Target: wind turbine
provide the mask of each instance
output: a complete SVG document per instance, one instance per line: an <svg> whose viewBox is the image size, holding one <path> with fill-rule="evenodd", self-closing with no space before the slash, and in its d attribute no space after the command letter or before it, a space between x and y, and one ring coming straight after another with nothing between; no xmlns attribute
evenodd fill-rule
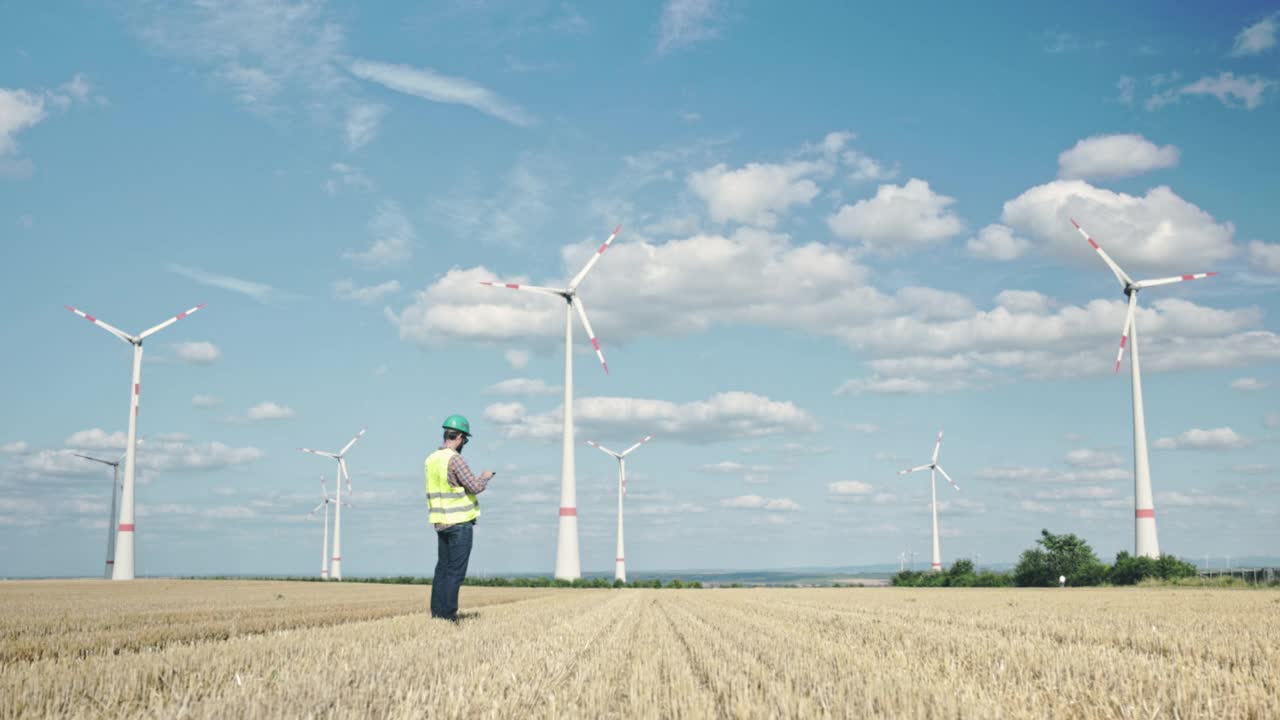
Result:
<svg viewBox="0 0 1280 720"><path fill-rule="evenodd" d="M135 479L137 426L140 398L140 375L144 340L206 306L201 304L164 321L134 337L72 306L65 306L70 311L107 331L133 347L132 378L126 449L124 478L121 493L121 503L112 578L116 580L134 580L135 538Z"/></svg>
<svg viewBox="0 0 1280 720"><path fill-rule="evenodd" d="M115 526L118 519L118 501L120 486L118 477L120 464L125 460L123 454L119 459L112 461L77 453L72 453L77 457L110 466L113 470L113 480L112 485L113 491L109 519L107 525L107 549L104 578L111 579L113 571L116 539Z"/></svg>
<svg viewBox="0 0 1280 720"><path fill-rule="evenodd" d="M937 513L936 482L936 474L940 472L956 491L959 491L959 487L938 463L938 457L943 434L940 429L930 463L912 468L899 471L899 476L927 469L931 472L932 541L932 550L931 569L935 572L940 572L942 568L940 554Z"/></svg>
<svg viewBox="0 0 1280 720"><path fill-rule="evenodd" d="M586 441L592 446L616 458L618 462L619 476L617 516L617 544L615 560L615 580L626 582L623 523L623 500L626 490L625 457L650 440L653 436L651 434L619 454L592 441Z"/></svg>
<svg viewBox="0 0 1280 720"><path fill-rule="evenodd" d="M329 579L329 504L336 501L328 495L325 484L324 475L321 476L322 494L322 501L313 510L308 513L308 518L313 517L319 510L324 509L324 526L322 550L321 578L325 580Z"/></svg>
<svg viewBox="0 0 1280 720"><path fill-rule="evenodd" d="M1135 555L1156 558L1160 557L1149 465L1136 326L1136 310L1139 291L1146 288L1215 276L1215 272L1201 273L1134 282L1124 271L1075 220L1071 219L1072 224L1097 252L1119 281L1128 300L1128 308L1122 332L1115 368L1115 373L1119 371L1126 344L1131 345L1131 376L1133 415L1135 503Z"/></svg>
<svg viewBox="0 0 1280 720"><path fill-rule="evenodd" d="M566 302L565 328L565 370L563 412L562 475L555 575L557 579L578 580L581 576L577 516L575 467L574 463L572 357L573 314L575 309L606 374L608 368L578 292L579 285L621 231L619 225L564 289L506 283L482 282L483 285L498 286L560 297Z"/></svg>
<svg viewBox="0 0 1280 720"><path fill-rule="evenodd" d="M362 429L338 453L333 453L306 448L301 448L302 451L336 460L338 464L338 473L337 478L339 487L336 493L333 549L330 564L329 578L336 580L342 580L341 564L341 509L344 503L340 502L341 494L341 481L345 479L349 497L351 493L351 485L345 462L345 455L351 448L365 433L367 429Z"/></svg>

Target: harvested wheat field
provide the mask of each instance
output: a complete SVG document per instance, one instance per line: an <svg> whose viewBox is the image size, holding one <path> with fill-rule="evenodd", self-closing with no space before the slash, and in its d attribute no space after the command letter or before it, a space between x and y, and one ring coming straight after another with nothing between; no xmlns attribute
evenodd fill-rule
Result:
<svg viewBox="0 0 1280 720"><path fill-rule="evenodd" d="M1179 589L1027 590L987 589L822 589L574 590L465 587L461 599L466 616L458 626L431 620L425 611L429 588L362 584L143 580L130 583L41 581L0 583L0 717L434 717L600 717L1277 718L1280 714L1280 595L1274 592Z"/></svg>

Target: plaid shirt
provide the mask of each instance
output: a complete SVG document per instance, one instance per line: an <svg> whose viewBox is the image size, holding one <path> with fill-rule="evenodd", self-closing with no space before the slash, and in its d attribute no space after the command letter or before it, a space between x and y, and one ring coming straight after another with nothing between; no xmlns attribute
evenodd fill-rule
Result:
<svg viewBox="0 0 1280 720"><path fill-rule="evenodd" d="M482 480L474 475L461 454L455 454L450 460L448 468L448 477L450 485L463 488L471 494L477 495L484 492L487 486L487 480Z"/></svg>

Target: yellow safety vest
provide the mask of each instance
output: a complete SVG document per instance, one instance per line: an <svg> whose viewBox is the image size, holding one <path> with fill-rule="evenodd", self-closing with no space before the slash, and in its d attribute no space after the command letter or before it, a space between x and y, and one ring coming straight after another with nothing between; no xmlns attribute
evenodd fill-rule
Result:
<svg viewBox="0 0 1280 720"><path fill-rule="evenodd" d="M480 515L479 503L475 495L463 488L454 486L449 483L448 469L451 459L459 453L451 449L442 448L429 455L425 461L427 502L429 511L429 522L433 524L456 524L471 521Z"/></svg>

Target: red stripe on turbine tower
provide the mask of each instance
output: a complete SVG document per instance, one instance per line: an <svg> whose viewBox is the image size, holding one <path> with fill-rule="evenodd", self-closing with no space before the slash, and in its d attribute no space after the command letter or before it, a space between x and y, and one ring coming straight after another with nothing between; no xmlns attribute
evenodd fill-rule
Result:
<svg viewBox="0 0 1280 720"><path fill-rule="evenodd" d="M561 507L559 511L560 516L565 517L572 517L577 515L577 509L572 507Z"/></svg>
<svg viewBox="0 0 1280 720"><path fill-rule="evenodd" d="M118 528L120 532L132 532L136 529L134 524L125 524L121 523Z"/></svg>
<svg viewBox="0 0 1280 720"><path fill-rule="evenodd" d="M1149 518L1154 519L1155 515L1154 509L1135 509L1135 518Z"/></svg>

